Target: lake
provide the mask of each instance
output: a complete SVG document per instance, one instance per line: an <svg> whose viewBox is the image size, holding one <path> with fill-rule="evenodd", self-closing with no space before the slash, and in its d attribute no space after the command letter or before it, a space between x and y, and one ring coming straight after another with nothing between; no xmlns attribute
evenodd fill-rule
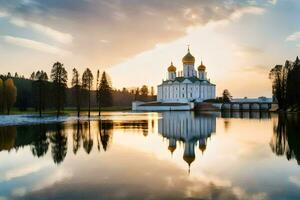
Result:
<svg viewBox="0 0 300 200"><path fill-rule="evenodd" d="M254 200L265 199L300 199L300 121L297 115L279 116L275 114L254 112L234 113L156 112L143 113L121 112L104 112L100 120L94 119L90 122L85 118L79 121L73 119L57 123L52 121L44 124L42 120L38 123L0 126L0 200L19 199L125 199L131 200L136 199L244 199Z"/></svg>

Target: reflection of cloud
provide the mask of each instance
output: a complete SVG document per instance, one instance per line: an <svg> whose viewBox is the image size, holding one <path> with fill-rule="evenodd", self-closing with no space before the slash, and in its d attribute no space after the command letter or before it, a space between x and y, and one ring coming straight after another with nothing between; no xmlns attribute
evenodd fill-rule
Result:
<svg viewBox="0 0 300 200"><path fill-rule="evenodd" d="M0 200L7 200L7 198L2 196L0 196Z"/></svg>
<svg viewBox="0 0 300 200"><path fill-rule="evenodd" d="M53 54L64 55L68 55L71 53L69 52L51 45L33 40L22 38L10 36L4 36L4 41L10 44L12 44L18 46L36 50L39 51Z"/></svg>
<svg viewBox="0 0 300 200"><path fill-rule="evenodd" d="M8 171L4 174L5 180L8 180L6 181L16 178L26 176L30 174L35 173L39 171L43 168L49 165L49 163L47 162L41 162L33 164L32 164L25 166L23 166L18 168L12 169Z"/></svg>
<svg viewBox="0 0 300 200"><path fill-rule="evenodd" d="M20 197L21 197L25 195L26 193L26 188L24 187L19 187L21 188L16 188L12 190L11 194L13 195L11 196Z"/></svg>
<svg viewBox="0 0 300 200"><path fill-rule="evenodd" d="M300 178L296 176L290 176L289 179L290 182L293 183L299 187L300 187Z"/></svg>
<svg viewBox="0 0 300 200"><path fill-rule="evenodd" d="M43 180L42 180L35 185L32 189L33 191L37 191L43 189L44 189L53 185L55 185L54 184L66 179L66 178L70 178L72 177L72 173L70 171L62 170L58 170L54 172L53 173Z"/></svg>
<svg viewBox="0 0 300 200"><path fill-rule="evenodd" d="M235 187L231 186L230 182L226 182L219 180L216 182L208 176L200 179L193 176L187 176L186 171L168 162L157 159L154 155L128 149L129 148L116 147L101 156L92 157L84 162L80 162L75 165L72 163L65 163L65 167L71 167L73 175L68 175L68 180L50 181L50 184L37 183L45 186L37 188L30 193L24 198L46 197L52 199L56 199L63 196L68 197L72 196L73 199L104 199L184 199L189 197L203 199L226 199L230 200L239 199ZM252 193L240 192L241 199L254 199L253 196L260 196L256 192ZM90 161L97 163L103 163L100 165L90 165ZM63 171L58 173L58 177L67 172ZM239 191L243 191L241 188Z"/></svg>
<svg viewBox="0 0 300 200"><path fill-rule="evenodd" d="M290 35L286 38L286 41L294 41L300 39L300 32L296 32Z"/></svg>
<svg viewBox="0 0 300 200"><path fill-rule="evenodd" d="M238 198L239 199L256 200L262 200L267 199L267 194L263 192L250 194L246 192L246 191L239 187L234 187L233 190L233 192Z"/></svg>

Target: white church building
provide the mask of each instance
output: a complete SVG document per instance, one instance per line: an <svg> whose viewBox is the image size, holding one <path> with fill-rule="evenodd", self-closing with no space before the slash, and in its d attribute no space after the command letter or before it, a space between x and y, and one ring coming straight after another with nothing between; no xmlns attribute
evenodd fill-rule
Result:
<svg viewBox="0 0 300 200"><path fill-rule="evenodd" d="M177 71L177 69L172 62L168 69L168 78L161 83L157 88L157 101L163 103L180 103L197 102L201 102L208 99L216 99L216 85L212 84L207 77L206 66L204 66L202 62L195 71L195 57L191 54L189 48L188 52L182 59L183 67L183 71Z"/></svg>

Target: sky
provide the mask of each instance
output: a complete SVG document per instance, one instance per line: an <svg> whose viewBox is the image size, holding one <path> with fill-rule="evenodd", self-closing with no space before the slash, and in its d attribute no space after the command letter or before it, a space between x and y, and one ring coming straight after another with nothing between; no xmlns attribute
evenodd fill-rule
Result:
<svg viewBox="0 0 300 200"><path fill-rule="evenodd" d="M203 61L206 66L207 72L211 82L216 84L218 97L224 89L228 89L234 97L246 97L271 96L271 85L268 75L269 70L277 64L281 64L288 60L295 60L296 56L300 54L300 0L294 0L124 0L0 0L0 74L12 73L16 72L28 78L33 71L43 70L49 73L54 62L61 61L69 72L69 80L71 80L71 72L74 67L78 68L81 74L88 67L96 74L97 70L109 72L114 88L133 87L144 85L155 86L167 77L167 68L172 61L178 70L182 70L182 58L187 52L187 44L196 59L195 68Z"/></svg>

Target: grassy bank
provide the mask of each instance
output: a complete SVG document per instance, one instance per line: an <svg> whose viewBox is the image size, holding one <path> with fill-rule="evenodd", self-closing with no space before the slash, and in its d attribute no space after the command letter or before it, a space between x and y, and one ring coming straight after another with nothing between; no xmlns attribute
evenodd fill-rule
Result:
<svg viewBox="0 0 300 200"><path fill-rule="evenodd" d="M101 111L109 111L113 112L122 111L130 111L132 107L128 106L113 106L111 107L105 107L101 108ZM15 108L13 108L10 114L38 114L39 112L32 108L30 108L25 111L20 111L19 109ZM61 111L62 115L68 115L77 114L76 108L70 107L68 107ZM49 114L54 115L56 114L56 110L54 109L48 109L42 112L44 114ZM82 108L81 111L82 114L86 114L88 112L88 108ZM91 112L98 112L98 108L91 108ZM5 112L4 114L6 114Z"/></svg>

